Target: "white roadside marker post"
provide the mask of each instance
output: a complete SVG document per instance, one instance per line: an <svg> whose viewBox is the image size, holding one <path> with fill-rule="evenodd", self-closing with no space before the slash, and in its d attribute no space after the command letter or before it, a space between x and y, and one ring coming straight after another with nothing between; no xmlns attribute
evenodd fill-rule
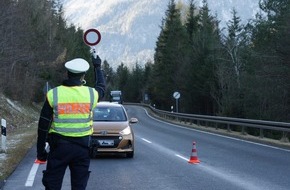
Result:
<svg viewBox="0 0 290 190"><path fill-rule="evenodd" d="M7 147L6 149L6 120L5 119L1 119L1 131L2 139L1 137L2 141L2 152L3 150L6 154Z"/></svg>

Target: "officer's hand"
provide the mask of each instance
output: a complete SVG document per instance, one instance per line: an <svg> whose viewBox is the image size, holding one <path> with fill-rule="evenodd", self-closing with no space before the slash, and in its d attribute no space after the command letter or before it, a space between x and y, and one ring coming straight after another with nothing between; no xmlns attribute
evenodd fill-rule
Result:
<svg viewBox="0 0 290 190"><path fill-rule="evenodd" d="M92 57L92 62L94 66L94 67L99 68L101 66L101 62L102 62L99 56L97 54L97 56L95 59L93 55Z"/></svg>
<svg viewBox="0 0 290 190"><path fill-rule="evenodd" d="M41 161L46 161L47 160L47 156L48 156L47 152L45 150L41 153L38 153L37 155L37 159Z"/></svg>

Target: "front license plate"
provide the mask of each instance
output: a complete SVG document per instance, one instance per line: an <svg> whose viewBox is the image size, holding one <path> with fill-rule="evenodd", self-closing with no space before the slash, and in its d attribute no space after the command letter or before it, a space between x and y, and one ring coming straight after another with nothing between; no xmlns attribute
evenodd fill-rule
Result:
<svg viewBox="0 0 290 190"><path fill-rule="evenodd" d="M113 146L114 145L114 141L112 140L98 140L100 146Z"/></svg>

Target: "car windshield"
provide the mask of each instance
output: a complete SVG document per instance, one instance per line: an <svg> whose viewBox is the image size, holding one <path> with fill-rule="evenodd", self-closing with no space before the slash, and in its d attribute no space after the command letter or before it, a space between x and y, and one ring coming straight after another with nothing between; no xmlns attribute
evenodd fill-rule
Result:
<svg viewBox="0 0 290 190"><path fill-rule="evenodd" d="M115 100L120 100L120 97L118 96L113 96L112 99Z"/></svg>
<svg viewBox="0 0 290 190"><path fill-rule="evenodd" d="M126 121L126 117L124 111L121 107L98 107L98 106L94 109L93 116L93 120L96 121Z"/></svg>

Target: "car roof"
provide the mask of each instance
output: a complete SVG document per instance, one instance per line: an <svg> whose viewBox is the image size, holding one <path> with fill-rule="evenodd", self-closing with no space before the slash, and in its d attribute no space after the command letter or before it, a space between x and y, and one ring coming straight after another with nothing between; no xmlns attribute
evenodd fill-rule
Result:
<svg viewBox="0 0 290 190"><path fill-rule="evenodd" d="M124 107L122 105L117 103L105 101L101 101L97 103L97 108L98 106L101 107Z"/></svg>

